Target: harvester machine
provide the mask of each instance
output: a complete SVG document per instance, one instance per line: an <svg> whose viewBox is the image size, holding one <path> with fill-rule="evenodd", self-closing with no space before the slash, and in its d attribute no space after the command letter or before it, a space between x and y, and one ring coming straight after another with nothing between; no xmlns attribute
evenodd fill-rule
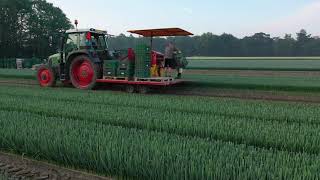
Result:
<svg viewBox="0 0 320 180"><path fill-rule="evenodd" d="M71 84L77 88L86 90L94 88L97 83L118 84L125 85L127 92L131 93L135 92L146 93L151 87L164 87L174 85L183 81L167 74L164 70L164 63L165 59L163 54L153 50L153 37L166 36L187 36L192 34L179 28L154 29L144 30L133 30L129 32L150 38L150 45L142 43L136 45L136 47L123 50L119 50L111 51L107 43L110 36L107 32L91 28L82 30L78 29L66 31L63 35L59 52L49 57L46 63L41 65L38 69L37 74L37 78L41 87L50 87L55 86L57 79L66 84ZM186 60L181 53L177 52L175 56L182 66L186 64Z"/></svg>

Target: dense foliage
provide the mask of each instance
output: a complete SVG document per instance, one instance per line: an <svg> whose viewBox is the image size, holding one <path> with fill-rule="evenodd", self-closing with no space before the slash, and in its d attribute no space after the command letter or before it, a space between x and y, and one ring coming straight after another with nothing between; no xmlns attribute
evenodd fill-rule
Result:
<svg viewBox="0 0 320 180"><path fill-rule="evenodd" d="M150 179L247 179L315 179L319 178L318 168L320 163L320 147L318 142L320 126L318 105L276 102L250 101L209 98L188 98L157 96L146 96L101 92L83 91L72 89L49 89L10 87L1 86L0 91L0 125L7 128L0 129L0 148L5 149L74 167L82 168L105 174L109 173L124 176L131 176Z"/></svg>
<svg viewBox="0 0 320 180"><path fill-rule="evenodd" d="M243 38L238 38L230 34L217 35L210 33L206 33L199 36L187 37L181 37L169 38L168 40L176 43L177 47L181 49L187 56L231 56L235 57L240 56L247 56L251 57L258 56L258 57L265 56L320 56L320 39L317 37L313 37L304 30L301 30L297 35L296 39L292 37L293 36L288 34L283 37L272 37L268 34L262 33L257 33L252 36L248 36ZM136 38L132 36L126 36L122 34L111 39L110 43L113 48L133 47L135 43L142 41L149 42L149 39L141 38ZM163 52L167 40L163 38L155 38L154 42L154 46L158 51Z"/></svg>
<svg viewBox="0 0 320 180"><path fill-rule="evenodd" d="M50 54L56 52L60 38L59 30L60 31L66 30L72 27L69 20L60 8L52 6L54 5L43 0L0 0L0 58L19 57L27 58L34 57L46 57Z"/></svg>

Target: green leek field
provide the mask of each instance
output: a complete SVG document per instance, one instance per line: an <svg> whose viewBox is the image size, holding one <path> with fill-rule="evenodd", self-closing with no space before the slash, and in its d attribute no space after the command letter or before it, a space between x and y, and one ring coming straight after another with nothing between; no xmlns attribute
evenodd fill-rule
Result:
<svg viewBox="0 0 320 180"><path fill-rule="evenodd" d="M0 86L0 125L5 128L0 128L0 150L23 154L41 160L57 163L63 166L84 169L103 175L116 175L124 177L135 177L139 179L290 179L320 179L318 168L320 164L320 133L320 106L316 104L290 103L212 98L168 96L159 95L147 96L108 92L82 91L74 89L55 88L43 89L36 87L20 87Z"/></svg>
<svg viewBox="0 0 320 180"><path fill-rule="evenodd" d="M148 95L130 94L105 90L82 91L72 88L41 88L35 85L35 71L29 70L0 69L0 126L5 128L0 128L0 151L12 153L55 164L64 167L87 171L99 175L135 179L320 179L320 105L316 103L271 101L191 96L182 96L154 94ZM237 90L241 89L252 90L268 90L285 94L296 93L300 96L309 92L319 96L320 80L316 73L311 74L306 73L273 75L272 72L295 70L308 70L316 72L316 66L320 61L315 58L298 59L274 58L265 59L219 58L190 59L191 72L184 74L185 84L176 89L193 89L200 91L223 88ZM237 73L215 74L214 69L241 69L246 66L255 71L253 75ZM5 82L10 79L14 82L34 83L30 87ZM235 63L227 63L229 67L223 67L228 60ZM273 70L266 74L259 70ZM201 70L207 69L210 71L202 74ZM207 66L200 62L205 60Z"/></svg>
<svg viewBox="0 0 320 180"><path fill-rule="evenodd" d="M0 67L0 78L9 78L26 79L36 79L36 72L30 69L23 69L19 70L15 69L1 69Z"/></svg>
<svg viewBox="0 0 320 180"><path fill-rule="evenodd" d="M276 77L255 76L241 76L232 74L228 75L214 75L202 74L198 74L187 74L183 75L184 79L188 81L185 86L186 88L191 87L216 88L246 89L269 90L299 91L310 91L315 92L320 91L320 77L310 77L306 76L294 77L286 76L288 77ZM4 79L8 78L13 79L19 79L36 80L35 71L27 69L22 70L10 69L0 69L0 78Z"/></svg>
<svg viewBox="0 0 320 180"><path fill-rule="evenodd" d="M273 90L296 91L307 91L320 92L320 77L275 77L253 76L255 77L250 76L226 75L211 75L195 74L191 75L187 74L189 75L184 75L184 78L189 81L188 85L191 86L201 87L205 88L209 87L214 88L220 88L243 89L248 89L269 90Z"/></svg>
<svg viewBox="0 0 320 180"><path fill-rule="evenodd" d="M189 64L187 69L197 69L220 70L270 70L293 71L320 71L320 57L267 57L263 58L251 57L245 57L241 58L233 57L235 58L229 57L192 57L188 58Z"/></svg>

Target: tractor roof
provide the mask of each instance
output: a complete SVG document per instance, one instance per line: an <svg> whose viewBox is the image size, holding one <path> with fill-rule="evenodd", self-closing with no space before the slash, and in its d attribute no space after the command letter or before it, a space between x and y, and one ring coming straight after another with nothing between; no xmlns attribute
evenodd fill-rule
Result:
<svg viewBox="0 0 320 180"><path fill-rule="evenodd" d="M136 30L132 30L128 31L128 32L144 36L145 37L153 37L158 36L156 37L163 36L186 36L193 35L193 34L180 28L164 28L160 29L154 29Z"/></svg>
<svg viewBox="0 0 320 180"><path fill-rule="evenodd" d="M92 28L88 29L74 29L68 30L65 32L69 34L74 33L84 33L89 32L99 34L103 34L107 35L107 31L99 30Z"/></svg>

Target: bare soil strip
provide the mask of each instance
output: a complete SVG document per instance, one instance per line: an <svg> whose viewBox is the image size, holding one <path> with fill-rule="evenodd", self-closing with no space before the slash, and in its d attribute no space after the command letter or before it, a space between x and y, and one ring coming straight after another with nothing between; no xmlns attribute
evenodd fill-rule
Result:
<svg viewBox="0 0 320 180"><path fill-rule="evenodd" d="M102 177L82 172L74 170L64 168L54 165L29 159L24 157L6 153L0 152L0 174L4 174L7 177L14 179L27 179L60 180L99 180L109 180L113 178Z"/></svg>
<svg viewBox="0 0 320 180"><path fill-rule="evenodd" d="M320 79L320 72L316 71L265 71L245 70L185 70L185 74L192 75L200 75L198 74L205 75L231 75L251 77L319 77Z"/></svg>

